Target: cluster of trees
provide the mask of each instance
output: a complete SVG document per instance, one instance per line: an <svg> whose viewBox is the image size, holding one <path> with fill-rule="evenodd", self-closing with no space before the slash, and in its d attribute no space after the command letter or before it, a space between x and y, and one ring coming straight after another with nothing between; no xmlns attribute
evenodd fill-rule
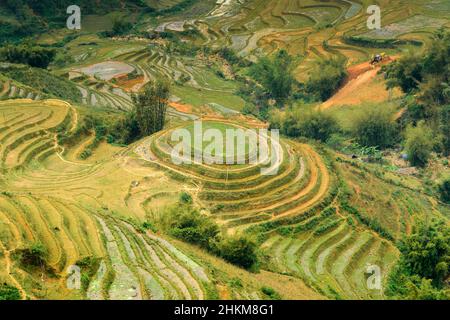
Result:
<svg viewBox="0 0 450 320"><path fill-rule="evenodd" d="M217 223L209 217L200 213L192 204L192 200L189 195L183 193L180 199L180 203L173 207L168 208L159 221L160 227L174 237L179 239L199 246L233 264L246 269L253 270L258 266L258 253L256 243L245 236L223 236Z"/></svg>
<svg viewBox="0 0 450 320"><path fill-rule="evenodd" d="M309 78L304 84L297 81L294 75L295 63L297 59L288 54L287 50L281 50L272 56L260 58L256 63L248 65L240 63L240 66L245 67L249 66L248 74L254 83L247 78L243 78L243 83L238 93L251 103L249 104L257 107L249 112L267 120L268 111L273 104L271 101L275 101L278 108L287 104L291 100L301 100L304 102L324 101L333 95L343 83L347 75L346 66L346 60L342 58L335 58L318 61L316 65L310 73ZM225 50L224 56L228 56L230 61L239 59L229 55Z"/></svg>
<svg viewBox="0 0 450 320"><path fill-rule="evenodd" d="M278 110L271 110L270 117L271 129L279 129L284 134L291 137L305 137L325 142L330 138L332 134L339 132L340 130L337 120L331 115L318 111L303 112L300 108L295 110L289 110L285 112L282 112Z"/></svg>
<svg viewBox="0 0 450 320"><path fill-rule="evenodd" d="M428 161L429 155L433 150L442 153L446 156L450 154L450 36L450 32L441 30L435 34L430 47L422 54L411 53L384 68L388 87L400 87L408 96L407 111L404 116L406 129L405 134L406 139L405 145L412 164L424 166Z"/></svg>
<svg viewBox="0 0 450 320"><path fill-rule="evenodd" d="M168 82L159 80L155 82L150 82L146 85L141 93L133 97L134 103L134 109L126 114L126 116L118 121L114 126L110 133L110 143L112 141L123 144L128 144L145 136L151 135L163 129L165 124L166 118L167 105L170 94L170 86Z"/></svg>
<svg viewBox="0 0 450 320"><path fill-rule="evenodd" d="M281 50L272 57L263 57L255 64L251 67L249 72L250 76L259 82L267 92L270 98L275 100L280 103L284 102L291 96L293 87L295 80L293 74L293 59L285 50Z"/></svg>
<svg viewBox="0 0 450 320"><path fill-rule="evenodd" d="M54 49L35 46L23 45L6 45L0 49L0 61L21 64L25 64L34 67L46 69L53 60L56 54L56 50Z"/></svg>
<svg viewBox="0 0 450 320"><path fill-rule="evenodd" d="M319 61L310 73L310 77L306 84L306 91L318 100L325 101L333 95L342 84L347 76L346 65L346 59L339 57L335 57L333 58Z"/></svg>
<svg viewBox="0 0 450 320"><path fill-rule="evenodd" d="M422 300L446 300L450 299L450 293L445 283L450 275L450 230L445 221L432 221L428 223L424 221L418 225L411 236L407 237L401 242L399 246L401 253L400 262L390 277L388 283L387 294L392 297L401 299Z"/></svg>
<svg viewBox="0 0 450 320"><path fill-rule="evenodd" d="M3 300L19 300L22 298L18 289L5 283L4 284L0 284L0 301Z"/></svg>

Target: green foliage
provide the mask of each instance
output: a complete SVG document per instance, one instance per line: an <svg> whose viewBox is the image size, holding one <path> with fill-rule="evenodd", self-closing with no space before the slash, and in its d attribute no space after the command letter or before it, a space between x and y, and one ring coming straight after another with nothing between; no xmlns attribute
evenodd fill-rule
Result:
<svg viewBox="0 0 450 320"><path fill-rule="evenodd" d="M5 283L0 285L0 301L9 300L19 300L22 298L18 289Z"/></svg>
<svg viewBox="0 0 450 320"><path fill-rule="evenodd" d="M192 204L193 200L191 195L189 193L183 192L180 195L180 202L183 204Z"/></svg>
<svg viewBox="0 0 450 320"><path fill-rule="evenodd" d="M293 74L293 58L285 50L281 50L272 57L263 57L255 64L250 68L249 72L250 76L263 86L265 90L269 93L270 97L280 103L284 102L291 94L295 80Z"/></svg>
<svg viewBox="0 0 450 320"><path fill-rule="evenodd" d="M246 269L252 269L258 262L257 248L256 243L245 237L229 237L223 241L218 244L218 252L221 257L227 261L231 263Z"/></svg>
<svg viewBox="0 0 450 320"><path fill-rule="evenodd" d="M179 206L170 208L166 214L169 218L168 232L173 236L187 242L198 245L206 249L210 249L213 247L213 243L218 240L219 232L218 225L214 223L211 219L206 216L201 214L191 206L185 206L179 207Z"/></svg>
<svg viewBox="0 0 450 320"><path fill-rule="evenodd" d="M136 119L140 129L141 136L148 136L161 130L162 130L165 124L167 104L170 94L170 87L168 83L159 80L156 82L151 82L147 84L142 93L134 97Z"/></svg>
<svg viewBox="0 0 450 320"><path fill-rule="evenodd" d="M450 32L442 30L436 33L431 45L424 54L418 55L410 54L389 65L384 68L389 87L399 86L406 93L416 91L420 91L421 100L431 104L441 105L450 103L450 54Z"/></svg>
<svg viewBox="0 0 450 320"><path fill-rule="evenodd" d="M306 91L321 100L324 101L331 97L342 84L345 79L347 75L346 67L346 63L345 59L339 58L331 58L333 59L320 60L314 68L306 85Z"/></svg>
<svg viewBox="0 0 450 320"><path fill-rule="evenodd" d="M143 223L142 227L146 230L150 230L155 233L158 231L157 227L151 222L146 221L146 222Z"/></svg>
<svg viewBox="0 0 450 320"><path fill-rule="evenodd" d="M450 204L450 179L446 179L438 187L441 199L443 202L448 203Z"/></svg>
<svg viewBox="0 0 450 320"><path fill-rule="evenodd" d="M413 234L407 237L401 242L399 246L401 253L400 261L389 277L388 284L386 292L388 296L399 299L422 300L446 300L450 299L450 292L445 282L450 274L450 230L445 221L434 221L430 223L421 223L414 229Z"/></svg>
<svg viewBox="0 0 450 320"><path fill-rule="evenodd" d="M56 53L55 49L51 49L40 47L36 47L25 45L7 45L0 49L0 61L14 63L22 64L26 64L34 67L46 69L55 57Z"/></svg>
<svg viewBox="0 0 450 320"><path fill-rule="evenodd" d="M88 256L81 259L77 261L75 265L81 268L81 286L83 291L87 291L88 288L92 278L94 277L100 265L101 259L92 256Z"/></svg>
<svg viewBox="0 0 450 320"><path fill-rule="evenodd" d="M397 124L392 119L390 113L382 109L371 109L371 110L362 112L356 116L353 122L352 133L353 136L360 145L368 147L372 147L385 148L393 145L397 139L398 131Z"/></svg>
<svg viewBox="0 0 450 320"><path fill-rule="evenodd" d="M147 9L153 12L143 0L99 0L95 1L87 0L77 0L75 3L71 0L2 0L0 3L0 10L8 14L13 15L16 21L12 22L0 22L0 43L7 41L16 41L28 36L45 32L52 28L64 28L66 24L67 15L66 11L69 6L75 4L79 6L83 15L95 14L98 15L106 14L119 9L126 12L137 10Z"/></svg>
<svg viewBox="0 0 450 320"><path fill-rule="evenodd" d="M12 79L46 94L62 99L82 103L82 95L74 83L64 78L56 76L47 71L42 69L23 66L8 65L0 67L0 72Z"/></svg>
<svg viewBox="0 0 450 320"><path fill-rule="evenodd" d="M384 67L385 75L387 82L389 88L397 87L401 88L403 92L408 93L418 88L419 84L423 79L423 67L420 56L410 53L401 59L388 65L389 66Z"/></svg>
<svg viewBox="0 0 450 320"><path fill-rule="evenodd" d="M113 21L113 26L111 31L106 31L102 33L104 36L111 37L122 36L127 34L132 30L133 26L130 22L122 18L118 18Z"/></svg>
<svg viewBox="0 0 450 320"><path fill-rule="evenodd" d="M406 140L405 145L406 151L408 155L408 159L413 166L425 167L427 164L432 151L435 144L432 130L426 126L424 122L420 122L417 127L408 127L406 131Z"/></svg>
<svg viewBox="0 0 450 320"><path fill-rule="evenodd" d="M30 248L24 249L20 251L20 255L22 264L30 266L37 267L45 266L46 264L46 259L48 254L47 250L43 244L39 243L34 243Z"/></svg>
<svg viewBox="0 0 450 320"><path fill-rule="evenodd" d="M187 205L179 205L167 208L162 217L160 218L159 223L165 231L174 237L186 242L197 245L216 255L233 264L246 269L254 269L258 263L258 252L256 244L247 238L238 236L234 237L223 237L220 233L220 229L217 223L209 217L200 213L189 204Z"/></svg>
<svg viewBox="0 0 450 320"><path fill-rule="evenodd" d="M423 278L431 279L434 285L441 287L444 283L444 281L450 274L450 229L445 221L434 221L429 224L421 223L413 234L402 241L399 247L402 254L402 262L406 271L412 275L417 275Z"/></svg>
<svg viewBox="0 0 450 320"><path fill-rule="evenodd" d="M273 288L264 286L264 287L261 288L261 292L271 299L274 300L281 300L281 297L278 292L276 292Z"/></svg>
<svg viewBox="0 0 450 320"><path fill-rule="evenodd" d="M339 127L336 119L332 115L317 111L313 111L305 113L300 109L298 109L293 111L291 110L284 113L274 110L270 114L269 118L271 124L271 128L275 128L280 129L283 134L292 137L306 137L324 142L328 140L332 134L339 132Z"/></svg>

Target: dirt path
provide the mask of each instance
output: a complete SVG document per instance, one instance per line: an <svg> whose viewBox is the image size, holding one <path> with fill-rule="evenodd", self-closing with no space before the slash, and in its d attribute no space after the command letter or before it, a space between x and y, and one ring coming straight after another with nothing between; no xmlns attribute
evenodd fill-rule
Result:
<svg viewBox="0 0 450 320"><path fill-rule="evenodd" d="M380 102L388 100L391 95L390 91L386 89L384 81L376 82L373 81L381 69L381 66L396 60L397 56L387 59L383 64L374 67L368 62L363 63L353 66L348 69L348 77L339 91L328 100L318 107L322 110L326 110L334 106L347 105L354 105L359 104L365 101L369 101Z"/></svg>

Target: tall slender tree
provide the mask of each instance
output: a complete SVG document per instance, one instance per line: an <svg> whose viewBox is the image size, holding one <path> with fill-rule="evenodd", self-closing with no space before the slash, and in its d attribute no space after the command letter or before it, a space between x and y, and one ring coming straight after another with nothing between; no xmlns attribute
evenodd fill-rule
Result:
<svg viewBox="0 0 450 320"><path fill-rule="evenodd" d="M142 136L146 136L150 135L163 129L164 127L166 117L167 105L170 93L170 86L167 82L158 80L157 82L152 81L145 86L143 92L134 97L136 115L140 130Z"/></svg>

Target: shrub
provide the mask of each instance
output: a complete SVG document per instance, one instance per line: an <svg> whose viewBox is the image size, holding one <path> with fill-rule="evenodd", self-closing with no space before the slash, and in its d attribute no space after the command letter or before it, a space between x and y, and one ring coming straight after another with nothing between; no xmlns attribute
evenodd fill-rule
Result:
<svg viewBox="0 0 450 320"><path fill-rule="evenodd" d="M192 197L189 193L183 192L180 195L180 199L179 201L183 204L191 204L193 201Z"/></svg>
<svg viewBox="0 0 450 320"><path fill-rule="evenodd" d="M300 135L305 137L310 138L324 142L328 140L332 134L338 132L339 128L338 124L335 118L332 116L319 111L315 111L307 114L299 120L298 127Z"/></svg>
<svg viewBox="0 0 450 320"><path fill-rule="evenodd" d="M0 61L10 62L11 63L26 64L33 67L41 68L46 69L55 57L56 53L55 49L51 49L40 47L35 47L24 45L12 46L14 45L8 45L0 49Z"/></svg>
<svg viewBox="0 0 450 320"><path fill-rule="evenodd" d="M280 300L281 298L281 297L273 288L264 286L264 287L261 288L261 292L270 298L270 299L275 300Z"/></svg>
<svg viewBox="0 0 450 320"><path fill-rule="evenodd" d="M417 127L408 127L406 131L406 140L405 145L406 151L408 155L408 159L413 166L425 167L427 164L434 146L434 142L433 133L431 129L426 126L424 122L420 122Z"/></svg>
<svg viewBox="0 0 450 320"><path fill-rule="evenodd" d="M174 207L169 210L170 219L169 226L169 233L173 236L187 242L198 245L209 250L212 246L212 244L218 240L219 228L215 222L206 216L201 214L195 209L189 206L184 206L180 209Z"/></svg>
<svg viewBox="0 0 450 320"><path fill-rule="evenodd" d="M29 248L21 250L21 262L25 265L27 265L35 267L40 267L44 265L46 265L47 251L43 244L39 243L35 243Z"/></svg>
<svg viewBox="0 0 450 320"><path fill-rule="evenodd" d="M293 86L295 82L293 74L293 59L285 50L281 50L272 57L273 58L264 57L251 67L249 73L251 77L261 84L270 95L270 97L280 103L284 102L291 95Z"/></svg>
<svg viewBox="0 0 450 320"><path fill-rule="evenodd" d="M426 224L419 224L413 234L402 241L399 247L402 254L402 261L406 270L411 274L418 275L423 278L432 279L435 286L441 286L450 274L449 262L450 260L450 230L445 221L432 221L432 223Z"/></svg>
<svg viewBox="0 0 450 320"><path fill-rule="evenodd" d="M254 268L258 261L257 250L256 244L252 241L245 237L231 237L233 238L228 238L221 242L218 246L220 256L227 261L234 264L246 269Z"/></svg>
<svg viewBox="0 0 450 320"><path fill-rule="evenodd" d="M311 73L308 81L306 84L306 91L315 96L320 100L324 101L331 97L334 93L341 85L345 79L347 75L346 67L345 66L346 62L345 59L335 58L324 60L319 61Z"/></svg>
<svg viewBox="0 0 450 320"><path fill-rule="evenodd" d="M18 289L12 286L5 284L1 284L0 287L0 300L19 300L22 298Z"/></svg>
<svg viewBox="0 0 450 320"><path fill-rule="evenodd" d="M398 132L396 122L392 121L391 116L387 111L379 109L371 109L373 110L361 112L354 120L352 129L352 133L357 142L363 146L385 148L393 145L397 138Z"/></svg>

